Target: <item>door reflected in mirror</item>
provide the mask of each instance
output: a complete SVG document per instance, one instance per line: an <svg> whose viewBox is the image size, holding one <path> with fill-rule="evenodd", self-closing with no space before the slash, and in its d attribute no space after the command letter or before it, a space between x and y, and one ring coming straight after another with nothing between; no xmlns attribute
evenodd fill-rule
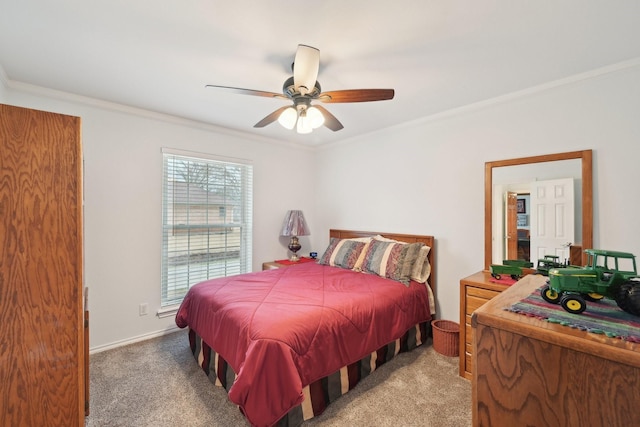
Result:
<svg viewBox="0 0 640 427"><path fill-rule="evenodd" d="M582 241L581 201L582 181L581 161L576 159L493 168L493 248L492 263L499 264L506 259L521 259L535 263L546 255L556 255L562 260L569 259L569 245Z"/></svg>
<svg viewBox="0 0 640 427"><path fill-rule="evenodd" d="M501 264L504 259L527 259L535 264L544 254L555 255L562 254L561 258L569 257L568 244L580 245L583 249L593 247L592 172L592 150L579 151L497 161L485 163L485 270L493 263Z"/></svg>

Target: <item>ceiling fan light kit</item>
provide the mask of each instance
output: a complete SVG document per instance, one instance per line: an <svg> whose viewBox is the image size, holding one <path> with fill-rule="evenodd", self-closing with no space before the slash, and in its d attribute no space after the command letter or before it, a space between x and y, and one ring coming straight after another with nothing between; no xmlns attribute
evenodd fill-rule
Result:
<svg viewBox="0 0 640 427"><path fill-rule="evenodd" d="M278 116L278 122L286 129L291 130L295 127L298 134L307 134L320 127L324 124L325 118L318 108L312 106L308 107L304 104L299 104L295 107L288 107Z"/></svg>
<svg viewBox="0 0 640 427"><path fill-rule="evenodd" d="M277 120L283 127L289 130L296 128L296 132L300 134L306 134L324 125L332 131L342 130L343 126L337 118L326 109L318 105L312 105L311 101L316 100L326 103L338 103L367 102L394 99L394 89L356 89L322 92L317 78L319 70L319 50L309 46L300 44L297 49L294 62L292 66L294 75L286 80L283 86L283 94L240 88L212 85L206 85L206 87L218 88L232 91L236 93L289 100L293 102L293 106L279 108L255 124L254 127L264 127Z"/></svg>
<svg viewBox="0 0 640 427"><path fill-rule="evenodd" d="M291 130L295 127L297 120L297 112L295 108L291 107L287 107L280 115L278 118L278 122L286 129Z"/></svg>
<svg viewBox="0 0 640 427"><path fill-rule="evenodd" d="M310 125L313 129L317 129L323 125L325 120L324 117L318 108L312 106L306 109L306 116L310 123Z"/></svg>

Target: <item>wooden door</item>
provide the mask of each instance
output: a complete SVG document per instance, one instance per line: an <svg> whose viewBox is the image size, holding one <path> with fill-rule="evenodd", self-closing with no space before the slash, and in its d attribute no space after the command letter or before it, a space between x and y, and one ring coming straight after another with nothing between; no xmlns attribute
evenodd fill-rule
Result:
<svg viewBox="0 0 640 427"><path fill-rule="evenodd" d="M80 118L0 104L0 338L0 426L84 426L85 399L85 365L83 315L82 188L80 129Z"/></svg>
<svg viewBox="0 0 640 427"><path fill-rule="evenodd" d="M536 181L531 184L530 200L531 204L531 225L530 229L531 255L532 259L539 259L546 255L559 255L561 262L569 259L569 246L575 242L574 189L574 183L572 177L558 180Z"/></svg>
<svg viewBox="0 0 640 427"><path fill-rule="evenodd" d="M518 259L518 245L517 222L517 193L513 192L507 192L507 201L506 230L506 237L507 253L506 259L513 260Z"/></svg>

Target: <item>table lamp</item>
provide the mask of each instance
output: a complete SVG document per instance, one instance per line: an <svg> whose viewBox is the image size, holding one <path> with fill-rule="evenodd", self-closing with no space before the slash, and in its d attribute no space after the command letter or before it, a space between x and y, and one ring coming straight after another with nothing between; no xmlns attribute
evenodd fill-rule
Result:
<svg viewBox="0 0 640 427"><path fill-rule="evenodd" d="M300 250L301 246L298 239L298 236L304 236L310 234L309 230L304 218L303 212L300 210L289 210L286 214L282 227L281 236L290 236L291 238L288 247L292 254L290 261L295 262L300 260L296 253Z"/></svg>

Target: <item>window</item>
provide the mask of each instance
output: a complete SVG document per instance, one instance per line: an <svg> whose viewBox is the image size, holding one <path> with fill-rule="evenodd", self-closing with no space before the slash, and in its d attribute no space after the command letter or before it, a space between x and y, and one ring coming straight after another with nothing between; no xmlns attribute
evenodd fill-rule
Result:
<svg viewBox="0 0 640 427"><path fill-rule="evenodd" d="M163 217L161 306L165 307L180 303L190 287L204 280L244 273L251 271L252 214L252 165L240 162L218 159L196 154L163 149Z"/></svg>

